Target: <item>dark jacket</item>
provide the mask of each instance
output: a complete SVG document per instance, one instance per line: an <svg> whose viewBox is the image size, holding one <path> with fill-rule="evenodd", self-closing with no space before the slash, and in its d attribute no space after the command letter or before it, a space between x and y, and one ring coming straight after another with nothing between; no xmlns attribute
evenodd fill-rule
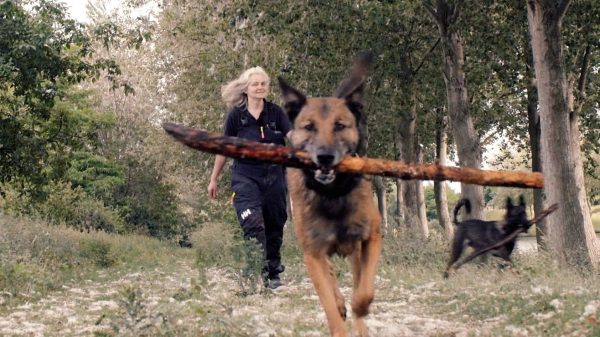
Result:
<svg viewBox="0 0 600 337"><path fill-rule="evenodd" d="M291 127L288 117L278 105L265 100L264 108L257 121L246 108L235 107L227 115L225 122L224 135L237 137L265 143L271 143L281 145L285 145L285 136L289 132ZM268 164L256 160L239 158L234 160L234 171L244 171L248 173L263 171Z"/></svg>

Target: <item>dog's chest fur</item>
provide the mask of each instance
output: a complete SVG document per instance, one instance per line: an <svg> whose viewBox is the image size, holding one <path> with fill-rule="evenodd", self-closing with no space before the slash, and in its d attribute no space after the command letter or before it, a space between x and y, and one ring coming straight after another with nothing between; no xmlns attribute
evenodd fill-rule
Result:
<svg viewBox="0 0 600 337"><path fill-rule="evenodd" d="M334 196L320 194L321 191L312 189L307 187L302 173L298 170L292 169L289 173L289 184L292 201L294 224L298 238L305 249L314 252L325 251L328 255L337 254L344 256L349 254L355 249L356 245L369 237L371 229L369 223L370 214L364 211L365 207L361 208L360 200L365 200L362 195L369 187L370 181L360 181L347 194Z"/></svg>

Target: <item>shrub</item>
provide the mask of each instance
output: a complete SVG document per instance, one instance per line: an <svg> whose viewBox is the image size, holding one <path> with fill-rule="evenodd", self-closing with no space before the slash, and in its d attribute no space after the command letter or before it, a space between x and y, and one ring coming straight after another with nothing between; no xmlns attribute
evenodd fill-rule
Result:
<svg viewBox="0 0 600 337"><path fill-rule="evenodd" d="M80 242L80 256L89 261L98 267L107 268L112 266L116 264L116 259L111 251L111 244L100 240L87 240Z"/></svg>
<svg viewBox="0 0 600 337"><path fill-rule="evenodd" d="M79 230L102 230L108 232L125 232L125 221L114 211L110 208L104 205L102 201L95 199L87 194L83 189L79 187L72 189L69 183L51 183L48 187L48 196L45 202L39 205L39 211L44 218L49 222L55 224L63 223Z"/></svg>

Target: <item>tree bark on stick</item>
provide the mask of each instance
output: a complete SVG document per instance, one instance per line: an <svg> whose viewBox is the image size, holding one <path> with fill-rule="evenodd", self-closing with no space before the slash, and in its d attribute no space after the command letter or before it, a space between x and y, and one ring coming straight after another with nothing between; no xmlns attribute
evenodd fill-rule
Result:
<svg viewBox="0 0 600 337"><path fill-rule="evenodd" d="M436 180L449 180L481 185L518 187L527 188L543 188L544 184L543 177L540 173L520 171L501 171L483 170L466 167L452 167L435 164L413 164L396 161L370 158L362 158L347 156L334 168L339 172L395 177L403 179ZM163 128L176 139L189 147L206 152L237 158L248 158L288 166L307 169L317 169L307 151L271 144L266 144L233 137L229 137L170 123L164 123Z"/></svg>

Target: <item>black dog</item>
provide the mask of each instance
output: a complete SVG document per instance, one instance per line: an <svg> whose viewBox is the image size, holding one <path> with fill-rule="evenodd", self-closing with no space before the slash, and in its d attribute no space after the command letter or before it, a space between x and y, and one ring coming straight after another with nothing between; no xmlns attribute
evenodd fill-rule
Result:
<svg viewBox="0 0 600 337"><path fill-rule="evenodd" d="M465 206L468 215L471 211L471 205L468 199L460 199L454 209L454 222L456 229L451 249L451 257L444 275L447 278L467 245L478 251L490 247L514 232L519 228L526 232L531 225L527 219L524 199L522 195L518 205L513 205L510 197L507 198L506 209L504 220L500 221L485 221L477 219L473 219L457 222L457 215L461 207ZM492 251L492 254L499 257L512 264L510 256L515 246L516 241L516 237L502 246Z"/></svg>

